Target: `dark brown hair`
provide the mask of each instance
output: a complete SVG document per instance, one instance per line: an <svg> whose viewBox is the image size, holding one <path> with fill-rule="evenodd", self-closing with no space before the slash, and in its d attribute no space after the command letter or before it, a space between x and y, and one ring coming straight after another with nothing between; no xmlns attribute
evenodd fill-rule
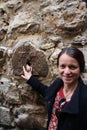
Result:
<svg viewBox="0 0 87 130"><path fill-rule="evenodd" d="M82 52L83 51L81 51L78 49L74 47L66 47L68 48L63 48L61 52L59 54L57 60L57 67L59 64L59 58L65 53L69 56L75 59L76 59L79 64L80 68L80 71L81 73L84 72L85 65L85 61L84 56Z"/></svg>

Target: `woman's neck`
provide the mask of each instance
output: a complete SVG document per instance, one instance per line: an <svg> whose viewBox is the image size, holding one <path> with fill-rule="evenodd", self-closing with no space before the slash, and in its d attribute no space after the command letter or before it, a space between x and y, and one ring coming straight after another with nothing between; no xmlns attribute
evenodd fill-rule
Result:
<svg viewBox="0 0 87 130"><path fill-rule="evenodd" d="M64 84L63 91L64 95L66 99L67 100L71 99L72 96L78 85L78 82L73 85L70 85Z"/></svg>

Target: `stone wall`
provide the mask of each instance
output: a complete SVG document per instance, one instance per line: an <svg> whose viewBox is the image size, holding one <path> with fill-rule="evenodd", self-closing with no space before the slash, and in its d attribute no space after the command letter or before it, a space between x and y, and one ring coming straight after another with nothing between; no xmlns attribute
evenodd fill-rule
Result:
<svg viewBox="0 0 87 130"><path fill-rule="evenodd" d="M25 80L21 78L22 70L22 66L28 62L32 65L33 69L33 74L40 80L45 84L48 85L58 76L58 73L56 63L56 59L58 54L63 47L70 46L75 46L82 50L85 56L86 64L87 68L87 1L85 0L71 0L73 1L65 0L8 0L0 0L0 130L44 130L46 127L47 115L46 108L46 104L43 98L39 93L35 91L28 85L27 85ZM87 77L86 75L87 69L83 75L85 82ZM71 43L74 42L74 44Z"/></svg>

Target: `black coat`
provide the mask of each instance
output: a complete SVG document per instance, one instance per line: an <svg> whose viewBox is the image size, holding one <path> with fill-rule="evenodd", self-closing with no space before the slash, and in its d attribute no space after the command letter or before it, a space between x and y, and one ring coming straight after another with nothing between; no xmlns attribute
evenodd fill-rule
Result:
<svg viewBox="0 0 87 130"><path fill-rule="evenodd" d="M61 112L61 113L58 114L58 130L87 130L87 87L80 78L79 81L79 83L77 88L74 93L69 103ZM62 80L60 79L59 78L54 81L53 84L50 85L50 87L48 87L43 84L39 81L33 76L31 76L31 78L26 82L30 85L36 90L42 94L45 98L48 104L48 121L47 126L48 126L51 116L52 109L56 94L57 93L59 89L63 84Z"/></svg>

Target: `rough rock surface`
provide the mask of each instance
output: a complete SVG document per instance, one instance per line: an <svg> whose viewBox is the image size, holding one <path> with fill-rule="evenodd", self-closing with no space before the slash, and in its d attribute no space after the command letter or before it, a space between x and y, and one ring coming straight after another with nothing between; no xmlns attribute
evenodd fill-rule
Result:
<svg viewBox="0 0 87 130"><path fill-rule="evenodd" d="M26 81L21 78L22 70L22 66L26 64L27 60L32 65L33 69L33 74L41 81L49 86L54 79L58 76L57 63L56 59L58 54L63 47L70 46L75 46L81 50L84 53L86 62L85 71L82 75L85 83L87 84L87 0L71 0L73 1L65 0L25 0L0 0L0 130L45 130L46 126L47 118L46 108L46 104L42 96L37 92L33 90L30 86L26 84Z"/></svg>

